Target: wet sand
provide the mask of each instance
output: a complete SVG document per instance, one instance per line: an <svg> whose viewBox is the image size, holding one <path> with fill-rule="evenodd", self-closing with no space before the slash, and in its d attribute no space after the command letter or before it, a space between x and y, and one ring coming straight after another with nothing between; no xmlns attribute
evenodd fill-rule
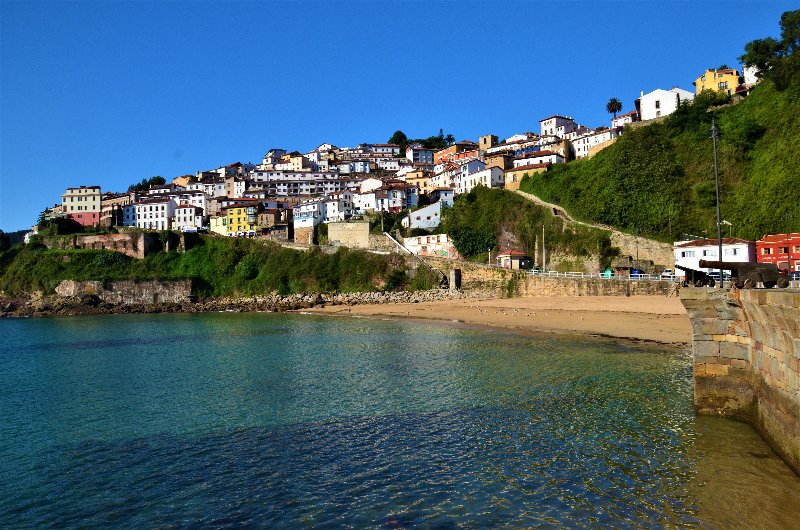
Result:
<svg viewBox="0 0 800 530"><path fill-rule="evenodd" d="M616 297L608 296L586 297L566 297L527 297L507 299L472 299L417 303L333 306L303 310L308 313L331 315L416 319L455 322L476 326L500 328L517 331L570 333L649 341L667 344L688 345L691 339L691 325L685 310L678 297L650 296Z"/></svg>

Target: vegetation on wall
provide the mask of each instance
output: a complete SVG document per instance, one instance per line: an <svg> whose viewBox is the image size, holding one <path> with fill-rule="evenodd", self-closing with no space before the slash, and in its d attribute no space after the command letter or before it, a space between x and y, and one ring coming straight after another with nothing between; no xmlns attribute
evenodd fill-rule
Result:
<svg viewBox="0 0 800 530"><path fill-rule="evenodd" d="M541 245L542 230L544 226L547 253L555 252L579 256L599 256L603 266L607 266L617 253L611 245L609 232L582 226L567 226L561 218L553 217L547 208L539 206L512 192L478 186L469 193L457 197L452 208L444 210L442 228L449 235L458 251L467 258L485 261L488 257L489 248L494 253L501 250L511 250L512 244L518 250L532 252Z"/></svg>

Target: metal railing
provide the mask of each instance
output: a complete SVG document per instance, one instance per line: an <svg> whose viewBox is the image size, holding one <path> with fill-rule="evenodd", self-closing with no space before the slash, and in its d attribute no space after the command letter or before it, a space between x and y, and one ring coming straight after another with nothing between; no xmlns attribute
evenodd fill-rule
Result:
<svg viewBox="0 0 800 530"><path fill-rule="evenodd" d="M529 271L528 274L534 276L565 278L594 279L620 280L633 281L678 281L674 278L663 278L659 275L642 274L626 275L611 275L603 273L564 272L550 271Z"/></svg>

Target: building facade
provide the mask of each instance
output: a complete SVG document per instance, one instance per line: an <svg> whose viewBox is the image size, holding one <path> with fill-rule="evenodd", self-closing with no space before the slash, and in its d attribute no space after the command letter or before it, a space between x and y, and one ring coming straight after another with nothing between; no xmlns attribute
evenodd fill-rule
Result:
<svg viewBox="0 0 800 530"><path fill-rule="evenodd" d="M774 263L779 269L791 271L800 271L800 233L791 233L789 234L781 234L767 235L756 242L756 249L757 261L763 263Z"/></svg>
<svg viewBox="0 0 800 530"><path fill-rule="evenodd" d="M101 195L100 186L81 186L73 188L67 188L66 192L62 195L62 212L69 219L74 221L83 226L97 226L100 224L101 210Z"/></svg>
<svg viewBox="0 0 800 530"><path fill-rule="evenodd" d="M675 264L685 267L705 272L713 272L719 270L716 268L702 268L698 265L700 260L715 261L720 261L718 254L718 239L703 239L701 240L681 241L674 243L674 252ZM756 247L754 242L735 238L722 238L722 262L756 262ZM683 277L685 271L675 269L676 276Z"/></svg>
<svg viewBox="0 0 800 530"><path fill-rule="evenodd" d="M682 102L690 101L694 98L694 94L688 91L676 87L668 90L657 89L647 94L641 93L640 97L635 100L636 110L642 121L646 121L666 116L675 112Z"/></svg>

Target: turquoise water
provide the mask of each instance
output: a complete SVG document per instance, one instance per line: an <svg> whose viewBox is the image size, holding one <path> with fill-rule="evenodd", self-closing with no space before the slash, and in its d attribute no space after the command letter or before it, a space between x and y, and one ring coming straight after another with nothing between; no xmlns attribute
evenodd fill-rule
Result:
<svg viewBox="0 0 800 530"><path fill-rule="evenodd" d="M691 366L685 352L557 336L532 337L414 323L268 314L181 314L0 320L0 527L221 527L322 528L661 527L665 526L790 528L797 523L800 482L748 426L728 420L694 417L691 405Z"/></svg>

